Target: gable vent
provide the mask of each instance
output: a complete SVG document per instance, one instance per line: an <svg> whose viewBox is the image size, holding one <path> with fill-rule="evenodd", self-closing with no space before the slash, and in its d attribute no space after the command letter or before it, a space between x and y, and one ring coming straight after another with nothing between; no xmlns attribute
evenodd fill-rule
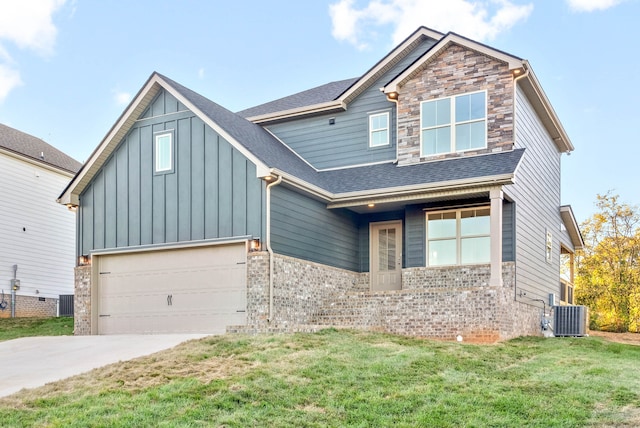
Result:
<svg viewBox="0 0 640 428"><path fill-rule="evenodd" d="M588 308L585 306L554 306L554 335L557 337L565 337L569 336L573 337L584 336L588 335Z"/></svg>

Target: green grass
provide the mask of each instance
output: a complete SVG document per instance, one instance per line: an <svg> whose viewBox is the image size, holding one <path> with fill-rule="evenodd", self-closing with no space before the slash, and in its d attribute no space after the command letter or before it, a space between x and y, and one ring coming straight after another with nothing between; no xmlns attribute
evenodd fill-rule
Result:
<svg viewBox="0 0 640 428"><path fill-rule="evenodd" d="M0 341L4 341L22 337L41 336L73 335L73 318L67 317L60 317L58 318L0 318Z"/></svg>
<svg viewBox="0 0 640 428"><path fill-rule="evenodd" d="M436 342L390 335L328 329L316 334L257 336L214 336L187 343L158 354L92 371L86 374L0 400L1 426L94 427L209 427L311 427L340 426L367 427L539 427L640 426L640 347L607 342L599 338L522 338L495 345L478 345Z"/></svg>

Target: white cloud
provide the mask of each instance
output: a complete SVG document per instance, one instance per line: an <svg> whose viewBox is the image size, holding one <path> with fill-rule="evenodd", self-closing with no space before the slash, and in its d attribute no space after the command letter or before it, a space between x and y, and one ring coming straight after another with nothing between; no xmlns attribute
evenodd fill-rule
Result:
<svg viewBox="0 0 640 428"><path fill-rule="evenodd" d="M578 12L592 12L598 10L604 10L615 6L619 4L625 0L566 0L569 6L573 11Z"/></svg>
<svg viewBox="0 0 640 428"><path fill-rule="evenodd" d="M114 90L112 92L114 101L119 105L124 105L128 104L131 100L133 96L129 93L124 91Z"/></svg>
<svg viewBox="0 0 640 428"><path fill-rule="evenodd" d="M19 71L11 67L4 64L0 63L0 103L3 102L11 90L18 86L23 85L20 77Z"/></svg>
<svg viewBox="0 0 640 428"><path fill-rule="evenodd" d="M4 100L12 89L22 84L19 70L9 54L6 47L7 43L16 45L19 49L30 50L41 56L49 56L53 54L57 30L52 21L52 15L68 0L21 0L17 1L0 1L0 103Z"/></svg>
<svg viewBox="0 0 640 428"><path fill-rule="evenodd" d="M446 1L436 0L370 0L367 5L359 9L354 6L354 0L341 0L331 5L329 10L333 25L332 34L336 39L346 41L361 49L368 48L368 41L375 38L376 28L386 25L392 25L394 29L393 35L394 43L398 43L421 25L443 32L453 31L464 36L481 41L494 39L499 33L506 31L519 22L526 20L533 10L533 3L517 5L508 0L473 1L469 0L450 0Z"/></svg>

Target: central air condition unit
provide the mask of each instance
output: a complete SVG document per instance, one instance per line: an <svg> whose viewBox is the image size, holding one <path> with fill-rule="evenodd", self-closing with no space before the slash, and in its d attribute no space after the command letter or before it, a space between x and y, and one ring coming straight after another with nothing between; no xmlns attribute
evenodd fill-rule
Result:
<svg viewBox="0 0 640 428"><path fill-rule="evenodd" d="M569 336L573 337L584 336L588 335L588 308L585 306L554 306L554 324L553 328L555 337L565 337Z"/></svg>

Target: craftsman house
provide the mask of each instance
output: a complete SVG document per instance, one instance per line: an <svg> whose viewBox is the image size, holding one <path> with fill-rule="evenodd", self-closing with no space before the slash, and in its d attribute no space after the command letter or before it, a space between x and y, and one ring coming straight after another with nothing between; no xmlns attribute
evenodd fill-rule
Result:
<svg viewBox="0 0 640 428"><path fill-rule="evenodd" d="M75 241L75 214L56 203L56 198L80 167L80 163L38 138L0 123L0 318L16 317L55 316L58 312L59 295L72 295L74 291Z"/></svg>
<svg viewBox="0 0 640 428"><path fill-rule="evenodd" d="M421 27L359 78L334 82L235 113L158 73L153 74L58 199L60 203L77 208L77 255L82 262L76 269L76 335L137 332L310 331L329 326L343 326L446 339L494 341L527 334L540 334L544 309L561 296L560 254L571 254L583 243L570 207L560 205L560 157L574 148L527 61L452 33L444 34ZM562 282L565 291L572 279Z"/></svg>

